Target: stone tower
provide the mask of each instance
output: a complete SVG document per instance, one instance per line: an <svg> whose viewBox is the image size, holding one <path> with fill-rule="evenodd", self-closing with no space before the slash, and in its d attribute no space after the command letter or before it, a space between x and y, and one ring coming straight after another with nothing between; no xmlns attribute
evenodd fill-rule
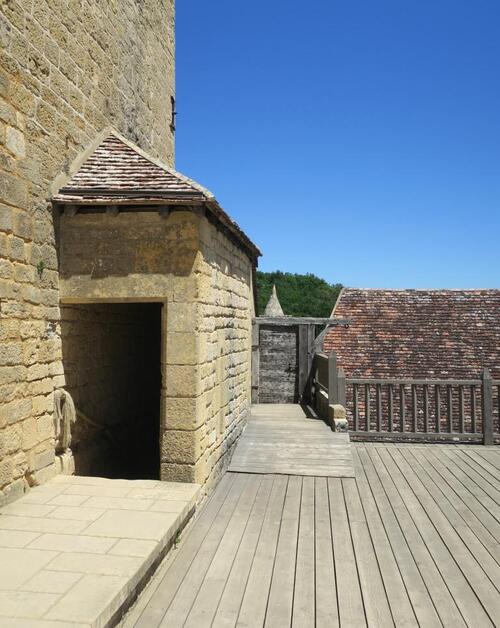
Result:
<svg viewBox="0 0 500 628"><path fill-rule="evenodd" d="M2 3L0 11L0 389L0 504L20 496L27 486L42 482L54 475L53 391L65 385L61 346L58 259L56 243L56 226L50 201L54 183L104 128L111 125L151 155L170 165L174 162L174 0L83 0L78 2L30 1Z"/></svg>

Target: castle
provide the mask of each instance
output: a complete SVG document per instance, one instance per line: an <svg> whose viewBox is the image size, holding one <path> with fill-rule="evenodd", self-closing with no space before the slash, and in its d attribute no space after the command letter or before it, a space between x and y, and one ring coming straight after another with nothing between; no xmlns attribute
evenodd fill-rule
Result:
<svg viewBox="0 0 500 628"><path fill-rule="evenodd" d="M174 170L175 103L174 70L174 0L36 0L11 0L1 5L0 26L0 505L61 472L118 477L154 477L203 483L212 480L223 469L230 450L245 421L250 404L251 321L254 314L254 276L259 251L205 188ZM55 391L64 391L76 406L69 450L56 431L55 412L63 397Z"/></svg>

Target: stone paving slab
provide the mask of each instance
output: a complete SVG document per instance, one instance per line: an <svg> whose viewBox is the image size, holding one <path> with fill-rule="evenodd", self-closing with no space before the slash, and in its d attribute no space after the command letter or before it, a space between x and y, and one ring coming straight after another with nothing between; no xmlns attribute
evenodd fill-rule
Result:
<svg viewBox="0 0 500 628"><path fill-rule="evenodd" d="M44 485L36 488L17 501L0 508L0 627L8 628L102 628L118 618L166 552L179 530L191 515L200 496L201 486L193 484L169 483L150 480L111 480L102 478L60 475Z"/></svg>

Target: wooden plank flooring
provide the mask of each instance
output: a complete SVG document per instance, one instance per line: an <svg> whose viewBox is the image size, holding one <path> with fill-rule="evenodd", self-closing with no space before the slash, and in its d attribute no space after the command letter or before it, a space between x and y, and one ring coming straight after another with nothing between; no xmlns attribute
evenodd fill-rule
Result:
<svg viewBox="0 0 500 628"><path fill-rule="evenodd" d="M229 471L248 473L271 473L288 475L338 477L354 477L354 472L349 438L348 434L335 433L323 420L307 417L301 406L289 404L261 404L252 406L252 413L245 430L239 440L229 467Z"/></svg>
<svg viewBox="0 0 500 628"><path fill-rule="evenodd" d="M319 477L228 472L181 539L178 547L171 552L123 622L123 628L141 627L254 628L363 627L436 627L440 626L481 628L500 624L500 448L473 446L354 443L352 449L356 478Z"/></svg>

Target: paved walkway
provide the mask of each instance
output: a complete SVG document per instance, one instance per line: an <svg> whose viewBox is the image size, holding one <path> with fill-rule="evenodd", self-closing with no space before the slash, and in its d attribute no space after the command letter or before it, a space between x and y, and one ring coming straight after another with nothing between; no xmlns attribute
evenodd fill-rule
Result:
<svg viewBox="0 0 500 628"><path fill-rule="evenodd" d="M282 404L262 404L252 406L252 412L246 428L237 445L229 469L234 472L255 473L270 473L307 476L344 477L354 477L354 472L349 437L348 433L335 433L323 420L308 417L300 405Z"/></svg>
<svg viewBox="0 0 500 628"><path fill-rule="evenodd" d="M345 478L227 473L208 502L186 531L177 549L172 550L123 623L123 628L163 628L291 627L416 627L431 628L440 626L484 628L499 624L500 610L500 449L477 446L352 444L356 478Z"/></svg>
<svg viewBox="0 0 500 628"><path fill-rule="evenodd" d="M34 489L21 499L0 509L0 627L5 628L76 628L104 626L129 602L135 591L162 558L180 528L192 512L200 489L198 485L148 481L110 480L90 477L58 476L49 483Z"/></svg>

